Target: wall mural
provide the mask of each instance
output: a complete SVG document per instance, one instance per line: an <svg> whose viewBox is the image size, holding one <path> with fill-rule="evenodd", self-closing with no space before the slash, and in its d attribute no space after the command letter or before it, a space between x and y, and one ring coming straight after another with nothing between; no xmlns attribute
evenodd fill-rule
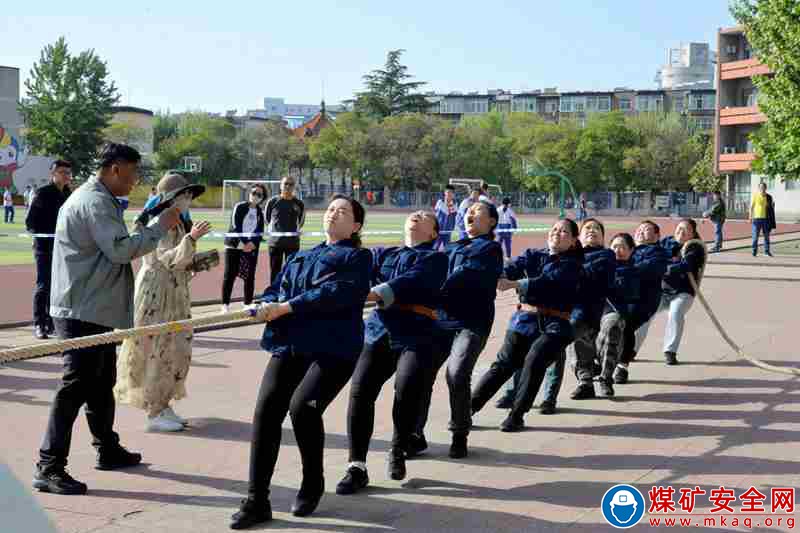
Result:
<svg viewBox="0 0 800 533"><path fill-rule="evenodd" d="M17 138L12 136L11 133L0 124L0 187L4 188L14 185L14 173L24 165L24 153Z"/></svg>

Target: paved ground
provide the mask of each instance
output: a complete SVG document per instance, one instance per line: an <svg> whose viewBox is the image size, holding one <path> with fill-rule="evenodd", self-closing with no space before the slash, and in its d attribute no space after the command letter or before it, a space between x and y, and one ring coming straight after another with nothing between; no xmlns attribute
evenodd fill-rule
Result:
<svg viewBox="0 0 800 533"><path fill-rule="evenodd" d="M35 281L35 270L33 265L9 265L0 267L0 277L3 281L3 300L15 304L0 306L0 324L10 322L30 321L32 310L31 291ZM192 281L192 295L194 300L220 299L223 270L221 266L212 271L203 273ZM545 245L546 235L544 231L528 233L518 233L513 240L513 253L517 254L529 247L541 247ZM725 227L725 240L734 241L739 245L747 244L749 240L741 241L740 239L749 237L751 231L749 223L745 221L729 221ZM606 225L609 239L613 234L622 231L633 232L638 224L639 218L616 217L603 219ZM268 280L268 262L266 252L262 252L258 262L256 280L256 293L262 291ZM522 227L553 223L553 217L526 215ZM656 218L661 227L662 235L672 235L678 219ZM800 232L800 224L779 224L773 236L773 240L780 239L780 234L788 232ZM704 239L709 240L713 239L713 225L709 223L699 225L699 229ZM242 281L237 281L233 293L234 297L242 296ZM221 243L218 249L222 252Z"/></svg>
<svg viewBox="0 0 800 533"><path fill-rule="evenodd" d="M567 375L556 416L528 415L526 432L508 435L495 430L505 414L489 406L476 416L469 459L447 459L449 407L443 375L437 383L429 428L430 453L409 465L409 476L403 483L388 480L383 470L391 427L391 384L386 386L377 406L375 438L368 462L373 485L363 495L344 497L331 492L344 470L347 452L345 415L348 388L336 399L326 415L326 473L328 490L315 516L300 520L287 513L299 484L299 459L288 420L272 494L275 519L267 528L307 532L426 531L492 532L499 531L610 531L598 508L604 492L616 483L631 483L644 493L655 485L704 489L733 488L738 496L752 485L768 495L770 487L796 487L800 481L800 385L795 377L764 372L738 360L720 338L698 304L691 311L678 367L663 366L660 345L665 317L658 317L638 360L632 367L632 383L620 387L614 400L571 401L568 396L575 379ZM90 485L90 494L79 498L37 494L35 498L62 532L221 532L245 489L251 414L266 358L256 345L261 328L253 326L198 335L189 383L190 397L176 405L178 412L191 419L192 429L177 435L146 434L143 414L125 406L118 408L117 427L126 446L143 452L146 465L121 473L95 471L85 420L76 423L70 472ZM749 354L779 364L796 366L796 306L800 261L780 256L770 262L747 255L714 254L702 286L724 325ZM59 359L52 357L8 365L0 370L0 427L6 428L1 459L27 485L60 371ZM493 335L475 373L481 373L492 362L513 306L509 297L500 297ZM0 330L0 345L15 345L29 340L28 330ZM790 530L785 526L764 528L764 516L755 516L752 529L725 527L720 530L763 531ZM650 531L647 518L631 531ZM709 500L700 498L700 512L709 513ZM764 279L778 274L784 282Z"/></svg>

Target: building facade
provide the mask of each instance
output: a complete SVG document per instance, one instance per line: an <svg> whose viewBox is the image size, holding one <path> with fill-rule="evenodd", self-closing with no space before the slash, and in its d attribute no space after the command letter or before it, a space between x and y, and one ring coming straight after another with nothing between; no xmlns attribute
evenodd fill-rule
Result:
<svg viewBox="0 0 800 533"><path fill-rule="evenodd" d="M768 75L771 71L754 56L742 26L718 30L718 54L717 77L718 81L717 102L717 120L715 126L715 172L725 176L730 208L743 214L748 211L751 196L761 181L766 182L768 191L775 199L777 216L787 218L796 218L800 213L800 186L794 181L773 180L752 172L752 164L756 157L750 137L768 118L758 108L758 89L752 81L755 75Z"/></svg>
<svg viewBox="0 0 800 533"><path fill-rule="evenodd" d="M715 58L708 43L681 43L680 47L668 49L666 55L666 62L657 72L655 79L660 89L674 89L691 86L697 88L713 88L715 71L714 66Z"/></svg>

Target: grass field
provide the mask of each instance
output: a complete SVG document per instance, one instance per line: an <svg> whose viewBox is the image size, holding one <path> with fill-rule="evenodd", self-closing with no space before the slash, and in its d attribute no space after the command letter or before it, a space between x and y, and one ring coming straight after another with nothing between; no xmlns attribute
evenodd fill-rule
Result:
<svg viewBox="0 0 800 533"><path fill-rule="evenodd" d="M0 224L0 265L16 265L33 263L31 238L27 236L24 224L25 211L17 208L15 224ZM370 235L369 232L402 231L406 215L402 213L374 211L367 213L365 228L364 243L368 246L398 244L402 242L402 234L380 235ZM208 220L213 226L213 232L224 232L228 230L229 219L218 210L203 210L192 211L193 220ZM307 232L322 231L322 211L308 212L305 228ZM198 249L202 251L216 248L222 250L222 237L208 235L198 243ZM549 226L537 221L527 220L523 215L520 220L521 228L529 228L534 232L547 230ZM304 248L313 246L325 239L321 236L308 236L301 241ZM128 210L125 217L130 228L134 219L138 214L139 210Z"/></svg>

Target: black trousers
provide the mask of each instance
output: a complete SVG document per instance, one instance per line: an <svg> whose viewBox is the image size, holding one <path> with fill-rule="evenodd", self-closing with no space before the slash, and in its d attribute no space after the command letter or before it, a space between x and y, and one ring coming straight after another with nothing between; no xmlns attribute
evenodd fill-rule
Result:
<svg viewBox="0 0 800 533"><path fill-rule="evenodd" d="M36 281L33 300L33 311L34 325L49 328L53 325L49 312L53 243L53 239L48 239L46 243L36 242L34 246L34 256L36 267ZM38 242L45 239L37 239Z"/></svg>
<svg viewBox="0 0 800 533"><path fill-rule="evenodd" d="M625 326L623 331L621 353L620 358L620 363L629 364L636 358L636 331L643 325L651 319L652 315L646 317L642 316L629 317L625 319Z"/></svg>
<svg viewBox="0 0 800 533"><path fill-rule="evenodd" d="M394 428L391 446L405 449L409 436L414 432L421 405L421 394L431 362L431 357L427 350L421 351L416 348L407 347L392 349L389 342L389 336L387 334L375 344L365 344L355 369L351 385L348 414L349 461L365 462L370 442L374 431L375 403L383 385L395 373L394 389L395 393L392 413Z"/></svg>
<svg viewBox="0 0 800 533"><path fill-rule="evenodd" d="M291 254L296 253L299 249L299 245L297 246L269 246L268 250L270 265L270 285L274 282L281 270L285 262Z"/></svg>
<svg viewBox="0 0 800 533"><path fill-rule="evenodd" d="M328 361L323 364L309 357L298 354L287 354L280 357L273 356L266 367L260 388L254 416L250 459L249 496L259 499L267 497L280 447L282 432L282 423L288 411L290 415L298 448L301 456L304 486L315 487L323 480L323 453L325 436L322 415L351 377L355 364L343 361Z"/></svg>
<svg viewBox="0 0 800 533"><path fill-rule="evenodd" d="M233 287L236 279L239 274L240 264L243 252L238 249L225 248L225 260L222 289L222 300L225 305L230 304ZM257 256L255 256L256 260L252 261L248 272L244 280L244 303L249 304L252 302L255 289L255 273L257 265Z"/></svg>
<svg viewBox="0 0 800 533"><path fill-rule="evenodd" d="M514 373L518 369L523 369L510 415L521 416L531 409L542 383L548 367L561 356L567 346L574 340L570 337L541 333L536 337L525 336L511 330L507 330L505 339L496 360L482 377L473 391L471 403L473 412L479 411Z"/></svg>
<svg viewBox="0 0 800 533"><path fill-rule="evenodd" d="M116 380L116 345L108 344L63 352L64 371L61 384L52 403L46 432L40 451L39 469L47 470L66 466L71 444L72 428L81 407L85 404L85 415L93 438L92 445L99 451L118 446L119 436L113 430L115 407L113 390ZM109 332L112 328L72 319L54 319L56 332L63 339L81 337Z"/></svg>

